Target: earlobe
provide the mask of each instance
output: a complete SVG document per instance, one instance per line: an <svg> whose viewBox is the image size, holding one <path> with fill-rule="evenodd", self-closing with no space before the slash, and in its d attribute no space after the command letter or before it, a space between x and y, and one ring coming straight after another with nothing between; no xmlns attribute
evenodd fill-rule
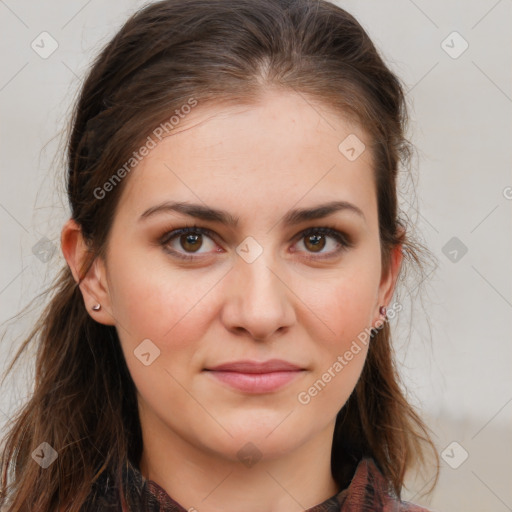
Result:
<svg viewBox="0 0 512 512"><path fill-rule="evenodd" d="M84 268L88 255L90 258L90 251L83 237L80 226L73 219L69 219L65 224L61 233L61 246L63 254L73 275L74 280L80 288L86 309L94 320L106 325L115 325L114 316L109 313L110 309L110 301L106 279L106 268L98 258L94 260L89 269ZM82 269L84 269L85 275L81 275Z"/></svg>

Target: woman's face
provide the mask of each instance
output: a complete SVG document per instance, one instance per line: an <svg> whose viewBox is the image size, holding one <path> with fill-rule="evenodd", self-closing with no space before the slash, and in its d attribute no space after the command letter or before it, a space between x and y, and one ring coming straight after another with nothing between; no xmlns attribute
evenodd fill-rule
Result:
<svg viewBox="0 0 512 512"><path fill-rule="evenodd" d="M397 250L391 273L382 274L376 196L369 148L365 133L303 95L270 91L258 106L197 106L129 173L111 230L105 266L100 260L88 288L95 293L86 299L87 304L102 303L102 310L90 313L97 321L116 326L128 367L136 387L143 431L164 431L204 451L229 460L237 460L249 441L262 456L270 458L290 452L333 427L335 418L356 385L368 350L359 335L380 321L379 307L390 301L402 253ZM214 366L239 361L264 362L275 358L295 365L299 371L256 374L211 371ZM171 235L176 230L189 226L203 231ZM340 207L321 211L322 206L342 202ZM335 230L333 235L320 230L324 226Z"/></svg>

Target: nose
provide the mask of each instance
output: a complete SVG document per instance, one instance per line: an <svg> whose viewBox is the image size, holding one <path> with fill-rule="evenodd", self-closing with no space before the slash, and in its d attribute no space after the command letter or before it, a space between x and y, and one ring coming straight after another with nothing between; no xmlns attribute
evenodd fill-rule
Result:
<svg viewBox="0 0 512 512"><path fill-rule="evenodd" d="M275 337L276 333L284 334L293 324L296 319L292 289L292 284L286 281L285 273L279 270L270 252L265 250L255 261L249 262L240 257L236 259L232 271L226 276L225 291L225 302L222 311L222 321L226 328L239 336L245 334L258 341L266 341Z"/></svg>

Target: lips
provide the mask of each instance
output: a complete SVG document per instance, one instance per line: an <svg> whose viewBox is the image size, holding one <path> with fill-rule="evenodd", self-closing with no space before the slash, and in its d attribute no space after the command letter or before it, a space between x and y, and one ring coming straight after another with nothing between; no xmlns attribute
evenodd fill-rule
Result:
<svg viewBox="0 0 512 512"><path fill-rule="evenodd" d="M276 391L306 372L304 368L286 361L275 359L262 362L245 360L226 363L205 369L206 372L213 377L215 381L220 382L230 388L241 392L253 394L262 394Z"/></svg>
<svg viewBox="0 0 512 512"><path fill-rule="evenodd" d="M267 361L261 362L246 360L231 362L226 363L209 368L205 370L216 371L221 371L256 374L267 373L304 370L304 368L283 360L276 359L272 359Z"/></svg>

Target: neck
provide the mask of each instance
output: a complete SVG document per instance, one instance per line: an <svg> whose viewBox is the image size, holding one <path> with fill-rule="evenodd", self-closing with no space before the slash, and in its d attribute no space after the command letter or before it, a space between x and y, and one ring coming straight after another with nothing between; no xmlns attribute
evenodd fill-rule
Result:
<svg viewBox="0 0 512 512"><path fill-rule="evenodd" d="M292 452L268 459L264 457L254 463L228 459L210 451L198 449L161 423L161 430L153 424L152 432L143 437L144 448L139 466L144 478L155 482L166 491L168 495L186 510L200 510L204 512L259 512L263 510L270 512L295 512L312 508L339 492L330 470L330 461L334 423Z"/></svg>

